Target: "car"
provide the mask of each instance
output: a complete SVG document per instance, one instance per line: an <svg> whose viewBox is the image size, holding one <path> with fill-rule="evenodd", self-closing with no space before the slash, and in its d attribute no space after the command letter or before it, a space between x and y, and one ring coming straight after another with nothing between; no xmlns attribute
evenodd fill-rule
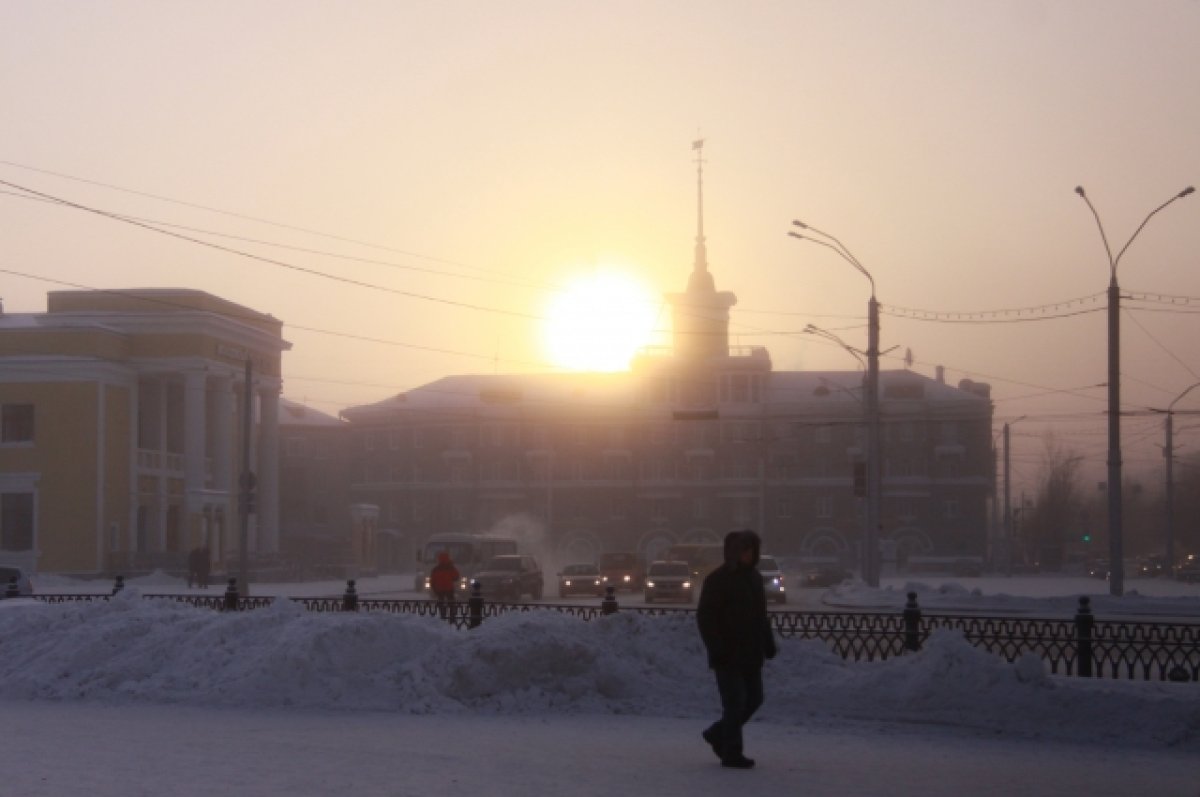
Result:
<svg viewBox="0 0 1200 797"><path fill-rule="evenodd" d="M760 555L757 567L763 579L764 591L768 600L783 604L787 602L784 575L776 559L768 555Z"/></svg>
<svg viewBox="0 0 1200 797"><path fill-rule="evenodd" d="M15 583L18 595L23 596L33 595L34 591L32 583L28 575L19 567L12 565L0 565L0 597L6 596L10 585Z"/></svg>
<svg viewBox="0 0 1200 797"><path fill-rule="evenodd" d="M1175 568L1175 579L1187 582L1200 582L1200 559L1194 555L1187 555Z"/></svg>
<svg viewBox="0 0 1200 797"><path fill-rule="evenodd" d="M500 600L507 599L516 600L527 593L532 599L540 599L543 594L543 574L541 568L532 556L520 554L495 555L484 564L482 570L476 573L473 580L480 584L484 599Z"/></svg>
<svg viewBox="0 0 1200 797"><path fill-rule="evenodd" d="M813 587L817 588L835 586L851 578L852 574L847 570L839 566L831 565L816 565L808 568L803 571L800 578L800 586L805 587Z"/></svg>
<svg viewBox="0 0 1200 797"><path fill-rule="evenodd" d="M618 591L623 589L634 591L642 588L644 577L642 563L636 554L628 552L610 552L601 555L599 561L599 569L606 586L612 586Z"/></svg>
<svg viewBox="0 0 1200 797"><path fill-rule="evenodd" d="M651 604L657 600L673 600L685 603L692 603L694 598L694 585L690 567L687 561L675 561L659 560L651 563L647 570L644 588L644 601Z"/></svg>
<svg viewBox="0 0 1200 797"><path fill-rule="evenodd" d="M558 594L559 598L574 595L580 595L603 596L605 592L605 584L599 567L595 564L588 563L567 564L558 575Z"/></svg>

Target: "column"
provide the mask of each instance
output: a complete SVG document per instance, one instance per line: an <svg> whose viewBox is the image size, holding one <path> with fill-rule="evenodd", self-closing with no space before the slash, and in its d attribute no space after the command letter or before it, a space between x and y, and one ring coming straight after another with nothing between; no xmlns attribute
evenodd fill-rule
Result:
<svg viewBox="0 0 1200 797"><path fill-rule="evenodd" d="M213 486L215 490L228 492L234 487L233 468L234 464L233 455L236 431L234 427L234 381L226 375L213 380L214 388L213 396L214 412Z"/></svg>
<svg viewBox="0 0 1200 797"><path fill-rule="evenodd" d="M259 445L257 454L258 530L258 553L275 554L279 551L278 530L278 477L279 455L278 430L280 393L278 385L271 385L259 391L260 407Z"/></svg>
<svg viewBox="0 0 1200 797"><path fill-rule="evenodd" d="M185 497L184 512L189 516L199 511L201 507L198 498L194 493L205 489L206 393L206 373L198 368L185 371L184 400L184 488Z"/></svg>

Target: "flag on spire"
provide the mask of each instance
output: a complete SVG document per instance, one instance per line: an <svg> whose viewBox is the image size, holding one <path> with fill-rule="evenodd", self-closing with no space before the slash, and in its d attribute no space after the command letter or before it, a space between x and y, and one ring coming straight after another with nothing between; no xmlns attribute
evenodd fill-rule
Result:
<svg viewBox="0 0 1200 797"><path fill-rule="evenodd" d="M702 149L704 143L704 139L693 140L692 147L695 150Z"/></svg>

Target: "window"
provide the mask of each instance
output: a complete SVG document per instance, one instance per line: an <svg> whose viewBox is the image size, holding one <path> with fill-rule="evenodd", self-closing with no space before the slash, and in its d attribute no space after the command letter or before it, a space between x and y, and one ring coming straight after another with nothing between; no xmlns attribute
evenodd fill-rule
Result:
<svg viewBox="0 0 1200 797"><path fill-rule="evenodd" d="M816 443L821 444L827 444L832 442L832 426L825 424L815 426L814 433L814 438Z"/></svg>
<svg viewBox="0 0 1200 797"><path fill-rule="evenodd" d="M833 515L833 497L830 495L817 496L816 503L816 515L820 518L831 518Z"/></svg>
<svg viewBox="0 0 1200 797"><path fill-rule="evenodd" d="M307 455L308 447L308 442L305 438L295 437L290 437L285 440L285 455L289 457L303 457Z"/></svg>
<svg viewBox="0 0 1200 797"><path fill-rule="evenodd" d="M33 493L5 493L0 496L0 550L9 551L32 551L34 526L33 521Z"/></svg>
<svg viewBox="0 0 1200 797"><path fill-rule="evenodd" d="M958 423L954 421L945 421L940 424L940 442L944 444L953 444L958 442L959 432Z"/></svg>
<svg viewBox="0 0 1200 797"><path fill-rule="evenodd" d="M959 502L955 499L948 499L943 502L943 515L945 519L957 519L959 516Z"/></svg>
<svg viewBox="0 0 1200 797"><path fill-rule="evenodd" d="M915 438L913 422L899 422L895 428L897 440L900 442L912 442Z"/></svg>
<svg viewBox="0 0 1200 797"><path fill-rule="evenodd" d="M781 518L790 518L792 514L791 500L787 498L779 498L776 505L777 509L776 515Z"/></svg>
<svg viewBox="0 0 1200 797"><path fill-rule="evenodd" d="M708 516L708 501L704 498L694 498L692 501L692 518L696 520L705 520Z"/></svg>
<svg viewBox="0 0 1200 797"><path fill-rule="evenodd" d="M34 438L34 408L32 404L5 404L2 408L2 433L0 433L0 442L11 443L32 442Z"/></svg>

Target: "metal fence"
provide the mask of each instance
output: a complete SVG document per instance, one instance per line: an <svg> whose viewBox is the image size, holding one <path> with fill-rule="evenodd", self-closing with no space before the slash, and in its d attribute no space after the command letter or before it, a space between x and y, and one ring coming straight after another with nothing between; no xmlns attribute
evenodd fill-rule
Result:
<svg viewBox="0 0 1200 797"><path fill-rule="evenodd" d="M970 644L1011 661L1031 653L1041 658L1053 674L1131 679L1200 682L1200 623L1099 620L1092 613L1088 596L1081 597L1075 615L1070 618L1010 617L977 615L923 614L914 593L908 593L908 604L899 612L821 612L773 611L769 617L780 636L825 641L838 655L850 660L881 660L918 650L934 630L959 629ZM600 605L486 602L476 583L467 602L441 604L429 599L389 599L361 598L352 579L341 597L290 598L312 612L366 611L428 616L461 628L475 628L489 618L515 612L555 611L587 620L619 611L650 615L695 614L693 608L639 607L620 609L611 587ZM233 578L222 595L143 595L148 599L167 599L219 611L242 611L268 607L274 598L239 596ZM38 594L34 598L51 603L104 601L125 587L119 575L110 594ZM16 584L11 582L5 596L15 596Z"/></svg>

